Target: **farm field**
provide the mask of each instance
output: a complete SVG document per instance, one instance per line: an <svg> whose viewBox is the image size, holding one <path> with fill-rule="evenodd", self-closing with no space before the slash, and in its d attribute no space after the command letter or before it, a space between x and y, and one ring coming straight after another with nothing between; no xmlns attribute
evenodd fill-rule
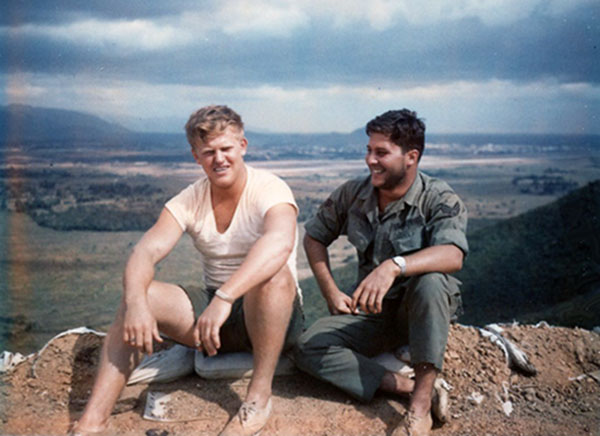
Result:
<svg viewBox="0 0 600 436"><path fill-rule="evenodd" d="M39 226L27 215L10 209L0 213L0 298L3 303L0 310L0 350L30 352L38 348L57 332L81 325L102 329L107 327L119 302L121 290L121 275L128 254L143 231L63 231ZM423 171L446 180L466 202L470 216L470 231L554 201L562 195L563 191L545 194L526 192L514 182L518 179L557 175L580 186L600 177L599 160L593 156L552 155L537 158L512 156L456 158L425 155L421 164ZM47 162L22 160L11 165L34 171L46 170L45 183L55 182L57 190L75 186L83 188L90 182L100 186L104 184L148 185L151 192L156 192L154 211L145 213L147 221L151 223L160 209L162 201L196 179L201 171L196 165L185 163L92 165L94 164L62 165L49 169ZM300 207L299 240L304 236L302 222L308 218L333 189L349 178L367 175L363 160L285 160L281 161L251 161L250 165L271 170L286 180L293 190ZM184 284L201 280L201 267L194 248L188 239L184 238L173 253L157 269L157 279ZM335 268L355 261L355 251L345 238L341 238L332 247L331 264ZM300 280L311 276L303 249L298 246L298 270ZM122 197L115 196L100 199L100 205L127 208ZM26 188L30 181L6 178L6 186L20 184ZM78 206L75 197L64 208ZM60 171L61 177L53 178L53 172Z"/></svg>

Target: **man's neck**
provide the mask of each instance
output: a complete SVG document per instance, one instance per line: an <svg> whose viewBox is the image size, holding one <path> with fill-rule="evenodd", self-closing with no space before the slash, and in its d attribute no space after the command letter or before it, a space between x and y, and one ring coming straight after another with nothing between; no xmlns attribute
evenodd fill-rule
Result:
<svg viewBox="0 0 600 436"><path fill-rule="evenodd" d="M404 197L409 190L416 178L417 172L416 171L405 174L406 175L400 184L391 189L378 189L378 205L380 212L383 212L387 206L391 203Z"/></svg>
<svg viewBox="0 0 600 436"><path fill-rule="evenodd" d="M232 185L226 188L220 188L216 186L211 184L211 195L213 203L216 203L226 201L232 201L237 203L243 192L246 185L247 180L248 176L248 169L244 165L243 175L238 178Z"/></svg>

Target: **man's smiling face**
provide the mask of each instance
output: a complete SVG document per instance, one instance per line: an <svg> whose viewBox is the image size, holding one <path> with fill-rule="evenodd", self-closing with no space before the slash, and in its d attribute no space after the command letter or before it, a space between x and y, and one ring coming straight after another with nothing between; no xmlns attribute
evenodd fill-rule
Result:
<svg viewBox="0 0 600 436"><path fill-rule="evenodd" d="M391 190L400 185L406 176L407 164L409 159L408 153L404 153L402 147L392 142L387 135L379 133L372 133L369 138L365 159L366 164L369 168L371 175L371 183L376 188L387 190Z"/></svg>
<svg viewBox="0 0 600 436"><path fill-rule="evenodd" d="M198 143L193 149L193 154L196 160L203 168L212 185L222 189L226 189L232 186L244 172L244 165L243 156L245 155L247 147L247 141L244 137L243 131L241 131L235 127L229 126L220 134L202 143Z"/></svg>

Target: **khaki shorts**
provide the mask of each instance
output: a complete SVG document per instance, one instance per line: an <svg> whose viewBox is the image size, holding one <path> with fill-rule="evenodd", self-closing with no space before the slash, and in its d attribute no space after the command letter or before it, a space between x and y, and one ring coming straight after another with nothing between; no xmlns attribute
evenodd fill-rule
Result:
<svg viewBox="0 0 600 436"><path fill-rule="evenodd" d="M220 352L251 351L252 345L246 327L244 320L243 303L243 298L239 298L233 303L231 314L225 322L220 331L221 345ZM301 305L297 295L293 304L293 309L284 344L282 351L286 351L294 345L303 331L304 317ZM198 286L183 286L179 285L186 293L192 304L195 316L196 320L214 297L215 289Z"/></svg>

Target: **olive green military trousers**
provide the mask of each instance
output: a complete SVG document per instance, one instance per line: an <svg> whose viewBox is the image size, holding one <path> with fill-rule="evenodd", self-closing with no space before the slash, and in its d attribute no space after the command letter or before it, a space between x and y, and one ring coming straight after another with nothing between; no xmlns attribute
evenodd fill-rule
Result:
<svg viewBox="0 0 600 436"><path fill-rule="evenodd" d="M460 306L459 281L452 277L438 272L407 278L403 296L393 299L384 299L382 314L378 314L334 315L320 319L301 335L294 348L293 357L298 368L319 379L334 385L361 401L370 401L379 387L386 368L369 358L404 345L409 345L412 364L431 363L441 371L450 323Z"/></svg>

